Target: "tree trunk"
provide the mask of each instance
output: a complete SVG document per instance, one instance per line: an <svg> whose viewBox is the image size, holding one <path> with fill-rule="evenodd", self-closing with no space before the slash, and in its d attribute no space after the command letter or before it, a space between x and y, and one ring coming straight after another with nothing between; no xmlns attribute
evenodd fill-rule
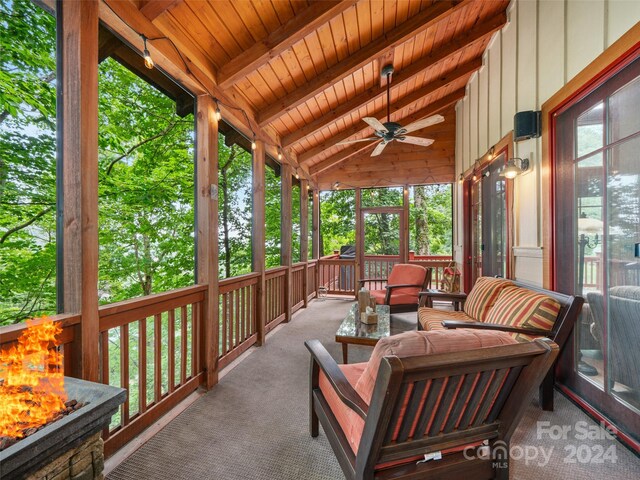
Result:
<svg viewBox="0 0 640 480"><path fill-rule="evenodd" d="M414 189L414 205L416 213L415 220L415 233L416 242L415 249L417 255L430 255L430 251L429 228L428 219L426 191L424 186L416 186Z"/></svg>

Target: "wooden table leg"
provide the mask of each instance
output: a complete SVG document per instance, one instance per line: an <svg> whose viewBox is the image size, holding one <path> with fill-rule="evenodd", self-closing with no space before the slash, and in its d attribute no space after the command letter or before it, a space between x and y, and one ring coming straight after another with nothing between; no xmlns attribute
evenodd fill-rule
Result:
<svg viewBox="0 0 640 480"><path fill-rule="evenodd" d="M342 343L343 365L344 364L348 364L348 344L346 343Z"/></svg>

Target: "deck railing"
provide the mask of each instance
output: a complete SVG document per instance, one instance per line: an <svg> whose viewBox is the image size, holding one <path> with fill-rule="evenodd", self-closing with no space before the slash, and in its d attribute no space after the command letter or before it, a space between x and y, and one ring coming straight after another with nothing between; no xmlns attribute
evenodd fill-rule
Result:
<svg viewBox="0 0 640 480"><path fill-rule="evenodd" d="M219 368L223 368L245 351L257 341L256 306L257 290L260 274L256 273L244 275L223 280L219 282L219 306L220 316L219 345Z"/></svg>
<svg viewBox="0 0 640 480"><path fill-rule="evenodd" d="M286 319L287 308L286 299L288 271L288 267L278 267L266 270L265 279L265 327L266 331L270 331Z"/></svg>
<svg viewBox="0 0 640 480"><path fill-rule="evenodd" d="M99 307L99 358L101 382L124 388L128 391L127 399L113 419L110 427L103 432L106 456L110 455L151 425L205 382L205 306L207 301L208 285L197 285L129 300ZM217 343L218 372L258 341L258 302L261 273L252 273L219 281L219 317ZM268 332L280 323L289 319L290 313L302 307L315 294L317 259L309 262L270 269L265 272L265 295L264 331ZM63 314L51 318L63 327L60 339L66 375L80 377L82 361L80 357L81 315ZM0 349L10 348L27 327L25 323L0 327Z"/></svg>
<svg viewBox="0 0 640 480"><path fill-rule="evenodd" d="M113 419L110 428L104 432L107 455L126 443L178 403L199 386L202 380L203 369L200 350L203 306L207 285L198 285L165 293L129 300L101 307L99 312L101 379L103 383L122 387L128 390L127 399Z"/></svg>
<svg viewBox="0 0 640 480"><path fill-rule="evenodd" d="M319 286L324 287L329 294L355 294L355 259L340 259L337 254L323 257L318 261L319 279ZM384 279L388 277L394 265L400 262L397 256L381 255L366 255L363 260L364 279L380 278ZM411 255L409 263L433 268L431 288L439 288L443 277L444 270L451 262L451 256L421 256ZM370 289L385 289L386 282L380 281L368 285Z"/></svg>

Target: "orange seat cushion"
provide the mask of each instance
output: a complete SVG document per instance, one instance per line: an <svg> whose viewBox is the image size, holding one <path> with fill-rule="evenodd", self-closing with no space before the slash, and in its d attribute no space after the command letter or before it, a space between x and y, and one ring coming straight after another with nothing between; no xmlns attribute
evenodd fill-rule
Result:
<svg viewBox="0 0 640 480"><path fill-rule="evenodd" d="M418 294L413 295L405 294L397 294L395 289L391 296L390 301L390 305L395 305L418 304ZM371 297L375 298L376 304L383 305L385 302L386 294L386 290L371 290L370 293ZM398 289L397 291L406 290L404 289Z"/></svg>
<svg viewBox="0 0 640 480"><path fill-rule="evenodd" d="M489 311L497 300L500 293L505 287L514 285L511 281L499 278L487 277L479 277L464 303L464 312L470 317L477 321L485 322Z"/></svg>
<svg viewBox="0 0 640 480"><path fill-rule="evenodd" d="M338 366L349 382L366 403L370 403L380 362L384 356L394 355L400 357L435 354L512 344L518 342L507 334L502 332L495 332L468 330L450 331L437 330L429 332L411 331L381 339L375 347L369 362ZM364 427L364 420L342 402L321 370L319 378L319 387L329 406L346 437L353 452L357 454ZM409 390L405 396L393 438L397 437L411 394ZM378 469L415 460L416 459L402 459L402 461L379 465ZM428 395L429 389L425 388L424 397ZM438 410L435 405L433 415ZM450 451L459 451L458 447Z"/></svg>
<svg viewBox="0 0 640 480"><path fill-rule="evenodd" d="M519 327L537 328L550 331L554 325L561 307L556 300L546 295L515 286L503 288L486 318L486 322ZM536 337L515 333L510 334L519 341L530 341Z"/></svg>
<svg viewBox="0 0 640 480"><path fill-rule="evenodd" d="M424 331L437 330L445 330L441 322L447 320L468 321L475 321L463 312L457 311L443 310L427 307L423 307L418 309L418 319Z"/></svg>
<svg viewBox="0 0 640 480"><path fill-rule="evenodd" d="M345 434L349 443L354 453L357 453L364 426L364 420L346 405L341 400L329 382L321 369L319 377L319 387L342 430ZM367 362L354 364L338 365L338 366L354 389L358 380L361 376L367 366Z"/></svg>

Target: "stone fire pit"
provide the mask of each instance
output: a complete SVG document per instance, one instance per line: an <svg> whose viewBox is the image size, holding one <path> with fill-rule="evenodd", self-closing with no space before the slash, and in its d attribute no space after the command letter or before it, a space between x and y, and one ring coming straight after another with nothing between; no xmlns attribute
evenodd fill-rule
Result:
<svg viewBox="0 0 640 480"><path fill-rule="evenodd" d="M85 404L80 409L47 426L0 452L0 478L5 479L44 478L49 476L57 478L101 478L103 465L102 442L99 437L102 429L108 426L112 416L126 399L126 390L119 388L69 377L65 377L65 390L70 400L74 399Z"/></svg>

